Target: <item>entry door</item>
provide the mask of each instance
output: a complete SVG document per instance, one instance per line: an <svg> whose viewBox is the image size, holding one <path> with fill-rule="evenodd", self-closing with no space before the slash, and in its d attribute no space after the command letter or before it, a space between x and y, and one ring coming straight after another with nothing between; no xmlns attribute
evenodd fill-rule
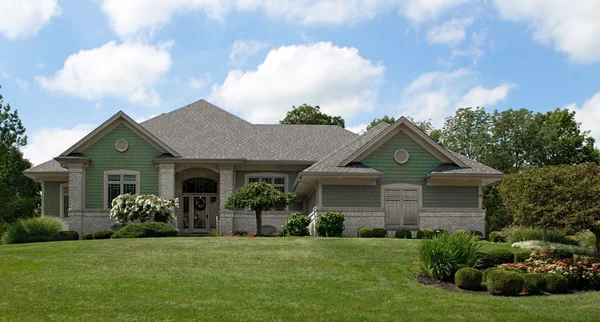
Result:
<svg viewBox="0 0 600 322"><path fill-rule="evenodd" d="M385 189L385 202L386 226L397 227L418 227L419 200L419 191L416 189Z"/></svg>
<svg viewBox="0 0 600 322"><path fill-rule="evenodd" d="M192 233L198 233L207 232L210 224L209 221L209 214L210 210L209 199L208 195L192 194L183 196L183 230Z"/></svg>

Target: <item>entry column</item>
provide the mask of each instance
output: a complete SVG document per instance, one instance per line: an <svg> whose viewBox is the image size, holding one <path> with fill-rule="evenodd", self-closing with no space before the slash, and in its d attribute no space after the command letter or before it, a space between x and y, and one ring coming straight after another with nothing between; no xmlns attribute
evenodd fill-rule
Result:
<svg viewBox="0 0 600 322"><path fill-rule="evenodd" d="M229 234L233 233L233 211L225 209L225 204L229 197L232 195L234 187L234 169L233 165L227 164L219 165L219 234Z"/></svg>
<svg viewBox="0 0 600 322"><path fill-rule="evenodd" d="M159 197L168 198L175 198L175 165L172 163L159 163L159 187L158 191ZM178 224L177 215L174 209L171 209L175 217L174 226L179 229ZM182 200L179 201L181 204Z"/></svg>

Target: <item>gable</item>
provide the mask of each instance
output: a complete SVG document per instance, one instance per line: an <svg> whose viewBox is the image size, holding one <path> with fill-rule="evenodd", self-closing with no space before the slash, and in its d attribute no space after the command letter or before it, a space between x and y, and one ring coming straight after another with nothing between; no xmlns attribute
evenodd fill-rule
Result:
<svg viewBox="0 0 600 322"><path fill-rule="evenodd" d="M440 160L429 151L403 131L400 131L373 151L362 160L363 164L382 173L381 184L395 183L400 182L419 184L423 184L425 176L430 173L433 169L440 165ZM404 149L409 153L410 157L408 161L404 164L399 164L394 158L394 153L399 149Z"/></svg>

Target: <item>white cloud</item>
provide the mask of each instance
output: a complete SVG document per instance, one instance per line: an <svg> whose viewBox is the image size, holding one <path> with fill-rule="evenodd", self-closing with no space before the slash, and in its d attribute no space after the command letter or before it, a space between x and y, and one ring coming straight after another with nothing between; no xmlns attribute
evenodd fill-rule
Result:
<svg viewBox="0 0 600 322"><path fill-rule="evenodd" d="M376 103L379 86L383 79L385 67L360 56L357 48L337 47L330 43L322 42L310 45L284 46L270 51L262 64L252 71L232 70L221 85L214 84L209 100L239 113L252 122L275 122L281 119L292 106L304 104L320 105L324 112L331 115L340 115L348 119L359 111L372 109Z"/></svg>
<svg viewBox="0 0 600 322"><path fill-rule="evenodd" d="M432 44L441 44L450 46L454 46L458 45L463 42L466 37L465 33L465 29L473 23L473 18L466 18L464 19L453 19L445 22L440 25L434 26L430 28L427 32L427 41Z"/></svg>
<svg viewBox="0 0 600 322"><path fill-rule="evenodd" d="M27 89L29 86L29 82L25 80L23 80L18 77L17 77L15 81L18 86L22 89Z"/></svg>
<svg viewBox="0 0 600 322"><path fill-rule="evenodd" d="M57 16L61 14L61 9L56 0L8 0L6 1L0 1L0 13L2 13L2 17L0 20L0 34L11 40L33 36L49 22L52 17Z"/></svg>
<svg viewBox="0 0 600 322"><path fill-rule="evenodd" d="M232 45L232 49L229 57L232 63L238 66L242 65L246 62L247 58L258 53L259 51L268 47L269 46L268 42L254 41L255 40L246 41L242 41L236 40Z"/></svg>
<svg viewBox="0 0 600 322"><path fill-rule="evenodd" d="M492 88L487 88L477 84L476 75L469 69L458 69L450 72L438 71L426 73L419 76L403 91L399 107L400 115L410 116L417 120L426 120L431 119L434 126L441 127L445 118L453 113L457 108L482 106L490 107L505 99L512 88L517 86L511 83L505 83Z"/></svg>
<svg viewBox="0 0 600 322"><path fill-rule="evenodd" d="M369 124L362 123L357 125L348 127L346 129L357 134L360 134L364 132Z"/></svg>
<svg viewBox="0 0 600 322"><path fill-rule="evenodd" d="M145 105L154 106L158 105L160 100L158 95L153 87L170 68L173 63L169 52L172 42L156 46L125 42L120 44L111 41L101 47L88 50L83 50L69 56L66 60L62 69L58 71L52 77L40 76L35 77L41 86L50 91L69 94L92 100L97 100L107 95L127 98L130 102Z"/></svg>
<svg viewBox="0 0 600 322"><path fill-rule="evenodd" d="M523 21L529 24L533 32L533 40L543 44L553 44L557 51L566 53L571 60L583 63L591 63L600 61L600 0L579 0L574 2L569 0L495 0L495 6L503 19L518 21Z"/></svg>
<svg viewBox="0 0 600 322"><path fill-rule="evenodd" d="M34 164L39 164L47 161L59 155L77 142L86 135L96 128L96 126L91 124L81 124L71 128L43 128L40 130L29 135L27 146L23 148L24 155Z"/></svg>
<svg viewBox="0 0 600 322"><path fill-rule="evenodd" d="M459 5L473 0L326 0L154 0L150 2L145 0L102 0L102 9L107 15L113 29L123 38L135 36L142 32L152 32L153 30L169 23L173 15L181 15L194 11L200 11L209 19L222 22L230 12L235 11L247 12L262 11L268 16L275 18L283 18L290 22L309 25L331 24L329 25L350 24L372 19L387 12L397 12L417 24L438 18L447 11Z"/></svg>
<svg viewBox="0 0 600 322"><path fill-rule="evenodd" d="M203 76L199 77L190 77L187 85L191 88L197 90L201 89L205 87L211 82L212 76L210 73L205 73Z"/></svg>
<svg viewBox="0 0 600 322"><path fill-rule="evenodd" d="M600 120L600 92L598 92L589 99L585 101L583 105L579 107L574 103L570 104L565 108L576 112L576 120L581 123L582 129L585 130L590 131L590 135L596 139L597 145L600 145L600 122L597 121Z"/></svg>

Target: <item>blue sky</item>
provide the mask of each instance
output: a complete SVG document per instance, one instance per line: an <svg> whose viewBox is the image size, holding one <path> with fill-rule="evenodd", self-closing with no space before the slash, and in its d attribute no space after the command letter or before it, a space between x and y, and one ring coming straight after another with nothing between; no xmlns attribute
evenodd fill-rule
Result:
<svg viewBox="0 0 600 322"><path fill-rule="evenodd" d="M483 106L487 109L527 108L540 112L563 106L575 110L583 127L600 139L600 11L600 2L595 0L568 1L564 0L479 0L327 0L323 1L227 0L89 0L0 0L0 83L5 100L18 110L30 137L23 153L35 163L43 162L57 155L116 112L122 110L137 120L143 120L204 98L254 123L272 123L282 118L292 105L308 104L320 105L325 112L344 116L348 128L357 132L375 117L408 115L421 120L430 119L437 127L460 106Z"/></svg>

